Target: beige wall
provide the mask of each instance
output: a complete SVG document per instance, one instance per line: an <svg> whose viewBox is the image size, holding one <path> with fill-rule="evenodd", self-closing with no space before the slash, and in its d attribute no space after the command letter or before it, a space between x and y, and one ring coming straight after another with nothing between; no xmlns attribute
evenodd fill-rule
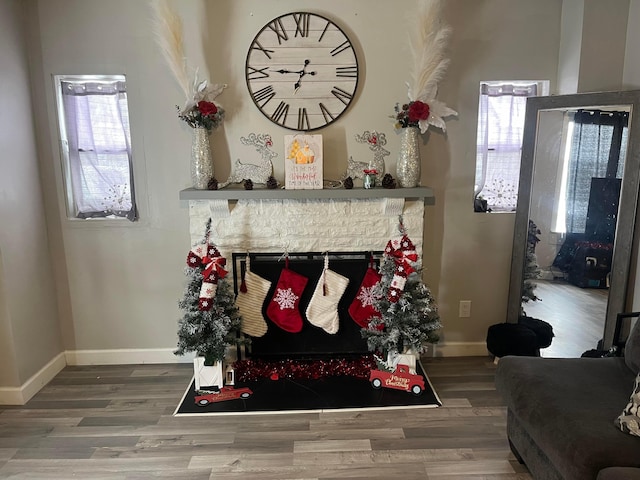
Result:
<svg viewBox="0 0 640 480"><path fill-rule="evenodd" d="M39 176L27 57L26 13L20 0L1 0L0 5L0 101L0 222L0 387L18 387L63 351L62 346L43 200Z"/></svg>
<svg viewBox="0 0 640 480"><path fill-rule="evenodd" d="M137 224L105 222L73 222L60 215L66 273L57 268L57 281L69 284L69 312L62 321L65 349L79 352L125 349L166 349L168 360L176 337L177 305L184 283L182 266L189 243L186 205L177 199L178 191L189 186L190 130L176 119L174 105L184 101L153 40L146 1L44 0L36 2L43 70L36 80L39 91L45 92L50 139L42 155L52 172L46 179L45 194L62 205L51 74L68 73L126 73L128 81L136 179L141 221ZM456 353L483 351L487 326L505 319L513 214L481 215L472 213L478 84L482 80L511 79L537 79L555 81L557 73L561 0L528 1L498 0L485 1L447 0L444 16L454 29L449 73L440 86L439 99L458 111L459 118L449 121L447 134L434 130L425 137L422 184L435 188L437 205L427 208L424 247L425 278L438 297L444 326L442 347ZM212 135L216 177L226 179L231 161L244 155L238 138L250 132L271 133L277 152L286 131L272 125L258 113L247 93L243 78L245 53L255 33L274 16L291 11L309 9L336 19L354 37L365 72L355 104L337 123L323 130L325 150L325 178L337 178L345 168L347 157L368 158L368 150L353 141L354 134L373 129L386 133L389 143L388 171L394 172L399 141L388 118L395 103L405 101L409 59L406 44L406 21L415 9L415 1L395 2L384 0L324 1L320 9L315 1L280 1L276 5L256 0L205 2L187 0L174 3L185 23L185 45L190 67L209 73L212 81L230 84L220 99L229 114L223 128ZM472 300L472 318L458 319L458 301ZM275 175L282 179L284 164L276 162ZM196 26L204 24L204 35Z"/></svg>
<svg viewBox="0 0 640 480"><path fill-rule="evenodd" d="M8 270L7 263L27 241L32 249L44 241L43 212L47 213L53 268L46 287L55 285L57 298L62 344L50 327L51 314L37 320L45 324L44 352L39 360L28 360L41 366L63 349L80 361L112 361L136 351L141 361L171 361L179 312L177 306L184 285L183 266L189 243L187 204L178 200L178 191L189 186L190 129L176 119L174 105L185 101L153 41L148 4L142 0L0 0L4 15L0 16L0 36L11 36L9 44L0 41L0 57L11 56L12 82L18 85L18 98L28 101L25 57L9 50L25 50L15 29L16 4L28 4L32 84L44 206L38 194L38 176L29 114L17 116L23 131L19 142L25 162L3 165L0 193L13 192L23 207L20 214L2 211L3 228L0 232L5 298L8 280L16 276L16 266ZM560 60L562 0L446 0L444 15L453 28L450 72L441 84L438 98L460 113L447 123L447 134L434 130L427 134L422 149L423 163L422 184L435 188L437 205L427 207L424 246L425 279L437 296L444 326L442 354L482 353L488 326L505 320L514 215L472 213L478 85L481 80L551 80L551 92L555 94ZM406 46L406 20L415 10L416 1L364 0L281 0L275 3L256 0L184 0L173 2L185 24L185 44L190 67L210 74L210 80L230 84L220 99L229 114L223 128L212 135L216 177L226 179L231 161L244 155L238 138L251 132L271 133L276 151L281 150L284 131L260 115L247 94L243 76L246 51L253 37L266 22L279 14L306 9L335 18L355 40L364 71L356 102L340 120L323 130L325 150L325 178L338 178L351 154L356 160L370 157L366 146L354 143L354 134L376 129L387 134L387 169L394 173L399 141L388 118L395 103L405 101L409 58ZM51 74L118 73L127 74L140 223L69 221L64 214ZM0 308L0 330L6 325L23 329L24 325L9 318L25 311ZM472 300L472 318L458 319L458 301ZM624 78L638 84L632 65L640 62L627 56ZM31 324L29 334L14 333L16 347L23 350L34 330ZM14 150L16 118L1 117L3 136L10 124ZM3 236L5 214L21 223ZM29 297L26 291L9 292L21 305ZM275 175L283 178L283 164L276 162ZM609 86L594 80L594 90ZM26 273L20 271L23 286L28 285ZM637 11L637 0L631 0L632 12ZM8 167L11 180L3 180Z"/></svg>

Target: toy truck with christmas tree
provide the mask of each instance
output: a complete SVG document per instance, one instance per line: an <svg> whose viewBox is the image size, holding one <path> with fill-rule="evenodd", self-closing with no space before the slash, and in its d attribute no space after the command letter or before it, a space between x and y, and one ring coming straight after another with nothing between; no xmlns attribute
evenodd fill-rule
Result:
<svg viewBox="0 0 640 480"><path fill-rule="evenodd" d="M425 387L424 378L420 375L410 373L408 365L402 364L398 364L393 372L381 370L371 370L369 380L374 388L378 389L383 387L407 391L419 396L424 391Z"/></svg>
<svg viewBox="0 0 640 480"><path fill-rule="evenodd" d="M238 388L228 387L223 387L216 391L202 390L197 390L194 399L195 403L199 406L205 406L211 403L237 399L247 399L254 393L247 387Z"/></svg>

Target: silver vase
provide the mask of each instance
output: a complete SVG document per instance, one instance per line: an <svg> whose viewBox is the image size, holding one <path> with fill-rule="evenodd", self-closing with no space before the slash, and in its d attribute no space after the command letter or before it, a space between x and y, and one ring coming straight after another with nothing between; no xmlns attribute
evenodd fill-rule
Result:
<svg viewBox="0 0 640 480"><path fill-rule="evenodd" d="M419 138L420 130L416 127L402 128L400 143L400 149L397 164L397 180L400 187L406 188L410 188L418 186L421 174L421 163L419 145Z"/></svg>
<svg viewBox="0 0 640 480"><path fill-rule="evenodd" d="M207 189L209 182L214 176L214 172L210 144L209 131L203 127L193 128L193 132L191 156L191 177L193 188L198 189Z"/></svg>

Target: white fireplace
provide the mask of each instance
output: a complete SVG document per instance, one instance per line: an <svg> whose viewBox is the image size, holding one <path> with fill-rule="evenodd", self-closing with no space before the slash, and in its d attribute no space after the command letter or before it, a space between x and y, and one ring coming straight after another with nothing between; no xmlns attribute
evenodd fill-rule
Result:
<svg viewBox="0 0 640 480"><path fill-rule="evenodd" d="M207 222L211 219L209 241L215 244L233 272L234 286L238 287L242 261L246 253L254 254L252 269L275 286L283 264L274 259L287 252L291 255L293 268L305 277L316 279L322 268L321 252L329 252L333 269L351 280L343 298L354 298L368 264L367 252L382 252L390 239L399 236L399 218L401 214L407 235L411 238L421 260L424 229L424 210L431 197L430 188L419 187L411 189L383 190L321 190L305 191L267 190L247 191L233 188L216 191L206 191L189 189L181 192L181 199L189 201L190 235L192 245L202 242ZM251 346L252 354L267 356L285 355L295 357L367 351L357 324L348 320L347 304L340 307L341 329L336 335L326 335L313 329L306 329L294 335L273 327L262 337L254 338ZM309 300L311 290L305 292L300 301L301 305Z"/></svg>
<svg viewBox="0 0 640 480"><path fill-rule="evenodd" d="M190 200L189 206L191 243L195 244L202 240L207 220L212 219L210 240L216 244L222 255L228 258L232 253L255 252L275 253L316 251L321 252L378 251L383 250L388 240L398 235L398 217L401 213L407 233L414 243L421 259L424 227L424 213L425 203L423 198L380 198L324 198L240 199L229 201L224 199Z"/></svg>

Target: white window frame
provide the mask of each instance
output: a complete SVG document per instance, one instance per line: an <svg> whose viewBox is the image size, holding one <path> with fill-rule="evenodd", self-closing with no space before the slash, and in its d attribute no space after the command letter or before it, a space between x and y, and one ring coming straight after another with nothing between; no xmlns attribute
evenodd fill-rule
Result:
<svg viewBox="0 0 640 480"><path fill-rule="evenodd" d="M476 165L474 188L474 206L479 205L482 200L487 201L486 207L488 211L500 213L514 213L517 202L522 141L526 101L527 96L536 96L547 95L549 90L549 82L537 80L523 81L482 81L479 88ZM507 139L496 133L495 126L483 120L490 111L494 112L502 124L511 128L512 135ZM502 99L507 97L524 100L517 109L508 112L502 111L499 102L489 103L491 98ZM487 174L492 169L501 168L500 163L505 167L505 178L500 178ZM510 116L512 112L519 115L515 120L517 124L513 125L514 119Z"/></svg>
<svg viewBox="0 0 640 480"><path fill-rule="evenodd" d="M122 119L127 144L126 151L128 159L128 182L121 185L118 191L112 190L113 197L126 198L126 207L122 210L115 208L111 209L105 202L105 209L94 208L84 210L78 207L78 202L73 190L79 186L74 186L70 150L70 146L67 128L62 87L63 82L76 84L91 83L101 83L126 82L126 77L122 75L53 75L57 111L62 169L64 194L68 219L75 220L91 219L96 220L127 220L134 221L138 220L135 194L133 164L131 152L131 136L128 118L129 114L129 103L125 92L126 118ZM104 190L101 195L105 194Z"/></svg>

